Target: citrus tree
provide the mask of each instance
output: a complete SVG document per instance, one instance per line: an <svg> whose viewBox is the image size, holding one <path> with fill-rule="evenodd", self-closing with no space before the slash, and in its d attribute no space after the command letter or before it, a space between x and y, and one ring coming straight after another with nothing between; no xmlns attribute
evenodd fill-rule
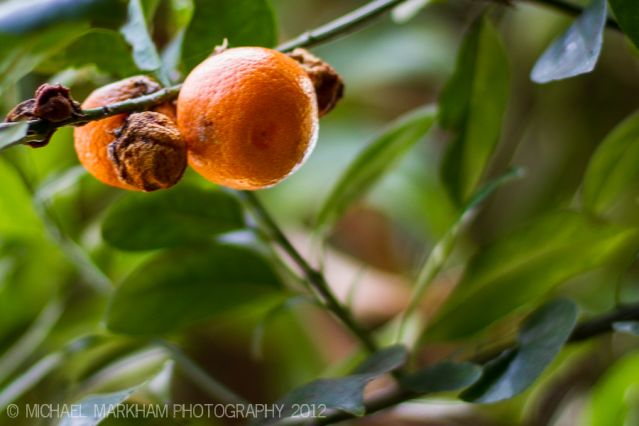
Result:
<svg viewBox="0 0 639 426"><path fill-rule="evenodd" d="M639 1L491 0L270 1L266 0L11 0L0 3L0 105L6 118L0 128L0 414L3 424L332 424L337 422L442 425L619 425L637 422L635 389L639 382L639 311L636 255L639 248L639 116L633 113L638 85Z"/></svg>

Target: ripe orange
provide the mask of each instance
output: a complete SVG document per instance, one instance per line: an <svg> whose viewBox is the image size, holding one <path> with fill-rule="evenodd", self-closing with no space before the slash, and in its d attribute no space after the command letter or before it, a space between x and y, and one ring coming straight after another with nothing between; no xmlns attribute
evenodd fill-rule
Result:
<svg viewBox="0 0 639 426"><path fill-rule="evenodd" d="M177 101L178 126L187 145L190 165L205 178L215 183L236 189L254 190L274 185L293 173L307 158L314 146L318 132L318 112L316 96L312 82L300 64L286 55L271 49L256 47L243 47L229 49L210 57L197 66L186 78Z"/></svg>
<svg viewBox="0 0 639 426"><path fill-rule="evenodd" d="M74 133L75 148L80 161L87 171L102 182L112 186L130 190L141 190L120 180L114 165L108 156L108 145L115 140L117 131L122 128L129 114L119 114L96 121L92 121L83 126L75 128ZM145 76L135 76L99 88L92 92L82 105L82 109L87 109L99 107L152 93L161 89L161 85ZM174 107L169 104L163 104L152 110L165 114L175 121Z"/></svg>

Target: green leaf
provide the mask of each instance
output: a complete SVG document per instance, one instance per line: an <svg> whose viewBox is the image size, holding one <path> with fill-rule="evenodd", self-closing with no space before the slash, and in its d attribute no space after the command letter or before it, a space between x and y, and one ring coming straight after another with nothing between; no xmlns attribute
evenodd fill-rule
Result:
<svg viewBox="0 0 639 426"><path fill-rule="evenodd" d="M552 42L536 63L531 73L531 79L537 83L547 83L554 80L560 80L591 72L595 67L600 54L603 42L603 34L607 18L607 5L606 0L593 0L591 4L573 24L569 27L565 33Z"/></svg>
<svg viewBox="0 0 639 426"><path fill-rule="evenodd" d="M558 285L575 276L632 255L639 244L639 230L595 221L583 215L572 212L556 212L541 217L524 227L479 250L469 263L457 288L426 331L425 338L440 340L463 338L483 330L489 325L514 311L538 300Z"/></svg>
<svg viewBox="0 0 639 426"><path fill-rule="evenodd" d="M2 195L0 198L0 238L6 238L11 235L28 235L37 237L41 237L44 233L44 229L32 202L31 195L25 186L24 182L7 159L0 159L0 182L2 182Z"/></svg>
<svg viewBox="0 0 639 426"><path fill-rule="evenodd" d="M74 411L63 417L59 426L95 426L102 422L112 412L121 404L123 403L139 389L139 385L124 390L110 393L91 395L72 405L75 407Z"/></svg>
<svg viewBox="0 0 639 426"><path fill-rule="evenodd" d="M508 60L498 33L487 18L480 18L473 26L463 42L458 58L455 72L444 89L440 102L441 113L440 117L441 125L454 133L454 140L449 148L442 165L442 177L452 198L461 205L467 201L478 185L499 139L503 117L507 104L510 78Z"/></svg>
<svg viewBox="0 0 639 426"><path fill-rule="evenodd" d="M64 24L68 26L80 22L88 22L95 26L111 27L120 23L124 18L126 11L126 0L36 0L28 2L14 1L0 6L0 34L31 34L53 25Z"/></svg>
<svg viewBox="0 0 639 426"><path fill-rule="evenodd" d="M161 70L162 64L154 43L150 36L144 11L140 0L129 0L128 15L127 22L121 27L120 31L126 40L133 49L133 58L138 68L143 71L157 72L160 81L166 85L170 84L167 74Z"/></svg>
<svg viewBox="0 0 639 426"><path fill-rule="evenodd" d="M512 168L497 178L492 180L478 190L467 204L461 210L460 214L446 232L433 247L419 269L407 308L404 312L399 326L398 341L404 341L405 324L413 317L421 302L424 294L441 271L454 248L459 236L473 216L476 208L498 188L514 179L523 176L523 170L519 168Z"/></svg>
<svg viewBox="0 0 639 426"><path fill-rule="evenodd" d="M13 123L0 123L0 151L15 145L19 143L19 142L27 133L29 126L28 122L15 122Z"/></svg>
<svg viewBox="0 0 639 426"><path fill-rule="evenodd" d="M4 47L0 52L0 93L15 84L24 76L33 70L37 65L56 52L59 51L88 30L88 24L84 22L75 23L71 28L64 24L51 27L32 35L18 36L0 34L0 45Z"/></svg>
<svg viewBox="0 0 639 426"><path fill-rule="evenodd" d="M511 398L519 394L531 386L562 349L575 327L578 315L578 308L572 301L565 299L559 299L547 303L532 314L524 323L519 333L517 346L504 352L498 357L487 363L479 381L463 392L462 398L468 401L484 403L491 403Z"/></svg>
<svg viewBox="0 0 639 426"><path fill-rule="evenodd" d="M409 390L423 394L442 392L454 391L466 388L476 382L481 375L481 367L471 363L442 362L423 369L406 377L401 380L402 386Z"/></svg>
<svg viewBox="0 0 639 426"><path fill-rule="evenodd" d="M119 78L123 78L137 73L138 69L132 58L130 49L122 35L115 31L106 29L93 29L77 39L64 49L57 52L38 66L36 70L48 73L54 73L66 68L80 68L87 65L94 65L100 70Z"/></svg>
<svg viewBox="0 0 639 426"><path fill-rule="evenodd" d="M269 1L265 0L194 0L195 9L185 34L182 46L182 59L187 73L212 53L215 46L223 44L224 38L228 39L229 46L258 46L273 47L277 41L277 32L275 18Z"/></svg>
<svg viewBox="0 0 639 426"><path fill-rule="evenodd" d="M630 38L637 48L639 48L639 3L634 0L609 0L612 9L623 32Z"/></svg>
<svg viewBox="0 0 639 426"><path fill-rule="evenodd" d="M0 46L4 47L0 51L0 92L19 81L22 77L30 72L40 63L55 53L62 50L73 41L85 33L92 27L101 27L112 28L123 22L126 12L126 0L35 0L27 2L14 1L0 7Z"/></svg>
<svg viewBox="0 0 639 426"><path fill-rule="evenodd" d="M323 205L318 216L317 225L318 229L327 229L342 214L349 205L363 195L389 171L418 141L422 139L432 126L436 115L436 110L432 107L423 107L405 114L390 124L386 130L363 150L349 166L340 178L330 193Z"/></svg>
<svg viewBox="0 0 639 426"><path fill-rule="evenodd" d="M8 384L0 391L0 412L5 410L9 403L18 400L24 393L33 388L54 370L60 366L64 360L64 355L59 352L54 352L44 357L32 364L29 368Z"/></svg>
<svg viewBox="0 0 639 426"><path fill-rule="evenodd" d="M639 321L619 321L613 323L612 326L613 330L620 333L628 334L636 336L639 336Z"/></svg>
<svg viewBox="0 0 639 426"><path fill-rule="evenodd" d="M627 425L637 424L631 417L631 407L636 409L636 398L633 397L639 384L639 352L635 351L627 355L611 366L602 378L598 380L591 393L591 399L587 407L585 418L589 420L588 426Z"/></svg>
<svg viewBox="0 0 639 426"><path fill-rule="evenodd" d="M639 193L639 146L639 111L622 122L605 138L591 158L583 182L582 200L585 208L590 212L596 215L602 215L614 208L618 204L629 198L632 205L636 205L636 197Z"/></svg>
<svg viewBox="0 0 639 426"><path fill-rule="evenodd" d="M373 355L357 368L353 374L345 377L316 380L292 391L275 404L282 407L279 418L266 420L265 424L277 423L278 421L295 414L301 416L322 415L327 410L339 410L357 416L361 416L365 414L363 399L364 389L368 383L374 379L399 368L407 361L407 352L405 347L397 345L386 348ZM318 411L314 413L305 412L304 407Z"/></svg>
<svg viewBox="0 0 639 426"><path fill-rule="evenodd" d="M247 247L219 243L201 247L165 252L140 265L116 290L111 299L107 314L107 326L113 331L126 334L159 334L168 332L189 324L211 318L281 291L280 281L269 263L261 254Z"/></svg>
<svg viewBox="0 0 639 426"><path fill-rule="evenodd" d="M385 348L372 355L355 369L354 374L371 374L377 376L393 371L406 363L408 356L406 347L402 345L394 345Z"/></svg>
<svg viewBox="0 0 639 426"><path fill-rule="evenodd" d="M212 236L243 228L245 224L240 203L229 193L216 190L207 190L192 186L179 185L171 189L149 193L128 193L110 208L102 225L102 233L104 240L113 246L123 250L145 250L169 247L209 241Z"/></svg>

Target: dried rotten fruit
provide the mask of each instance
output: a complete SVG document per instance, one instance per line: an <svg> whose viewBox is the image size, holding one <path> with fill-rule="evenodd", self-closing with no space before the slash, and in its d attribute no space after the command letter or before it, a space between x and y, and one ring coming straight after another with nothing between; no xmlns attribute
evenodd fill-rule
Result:
<svg viewBox="0 0 639 426"><path fill-rule="evenodd" d="M170 187L177 183L182 176L187 164L187 157L185 147L178 129L171 119L165 115L157 112L146 111L132 114L128 116L123 127L119 130L116 140L108 144L108 155L114 165L120 179L127 184L145 191L151 191Z"/></svg>
<svg viewBox="0 0 639 426"><path fill-rule="evenodd" d="M343 97L344 87L343 81L335 69L327 63L312 54L303 48L296 48L288 55L293 59L300 63L311 79L317 95L318 111L320 117L324 116L334 108L339 100Z"/></svg>
<svg viewBox="0 0 639 426"><path fill-rule="evenodd" d="M153 107L152 111L162 114L162 119L154 115L119 114L97 121L93 121L75 129L75 148L81 163L93 176L107 184L125 189L147 191L172 186L182 174L186 164L186 147L175 128L175 108L170 102ZM97 89L81 104L84 109L95 108L153 93L161 89L160 84L145 76L136 76L119 81ZM145 131L140 123L148 124L150 128ZM131 158L132 153L137 153L141 158ZM115 144L114 148L109 149L110 144ZM132 115L136 116L130 121Z"/></svg>

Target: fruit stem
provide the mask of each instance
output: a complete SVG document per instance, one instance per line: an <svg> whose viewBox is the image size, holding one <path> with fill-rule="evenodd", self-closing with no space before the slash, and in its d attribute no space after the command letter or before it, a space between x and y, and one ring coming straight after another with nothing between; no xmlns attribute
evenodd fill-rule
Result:
<svg viewBox="0 0 639 426"><path fill-rule="evenodd" d="M258 198L255 193L248 191L237 192L250 208L256 216L268 230L276 244L280 246L297 266L301 269L310 285L321 297L325 305L352 333L369 352L373 353L378 350L378 345L366 330L360 326L358 322L354 319L350 311L338 301L329 286L323 273L312 267L293 245L280 228Z"/></svg>

